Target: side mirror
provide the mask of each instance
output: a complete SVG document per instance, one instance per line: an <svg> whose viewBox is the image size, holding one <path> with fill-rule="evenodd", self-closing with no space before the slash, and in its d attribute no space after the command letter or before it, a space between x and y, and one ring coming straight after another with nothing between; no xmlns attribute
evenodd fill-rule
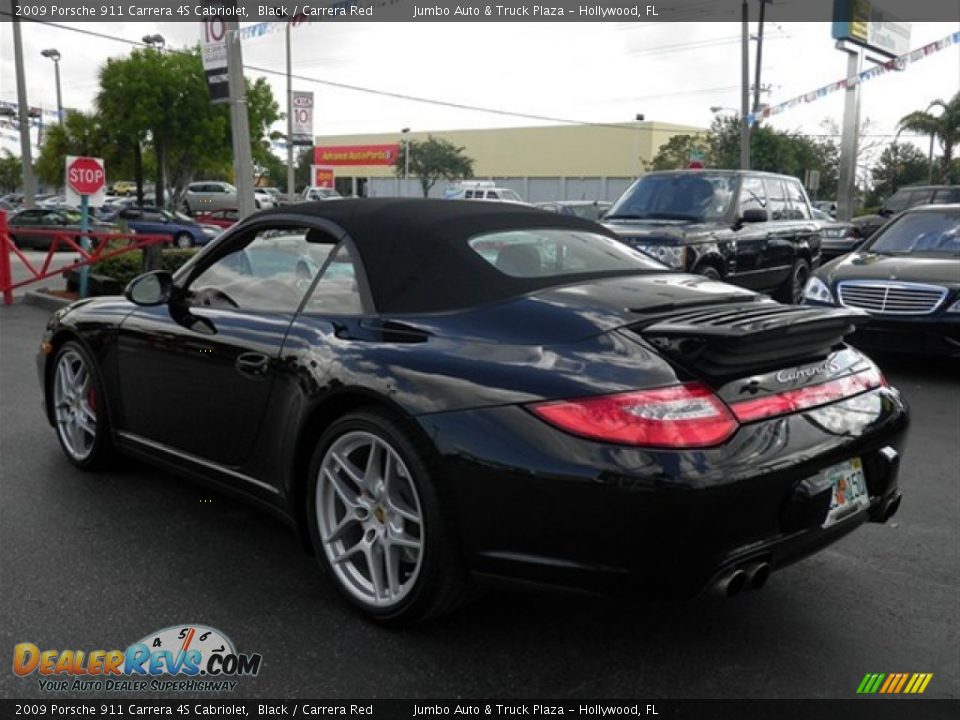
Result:
<svg viewBox="0 0 960 720"><path fill-rule="evenodd" d="M765 210L757 208L749 208L742 213L741 220L744 223L751 223L766 222L768 218Z"/></svg>
<svg viewBox="0 0 960 720"><path fill-rule="evenodd" d="M133 279L125 288L124 295L131 302L140 306L155 306L167 303L171 299L173 288L173 279L171 273L163 269L143 274Z"/></svg>

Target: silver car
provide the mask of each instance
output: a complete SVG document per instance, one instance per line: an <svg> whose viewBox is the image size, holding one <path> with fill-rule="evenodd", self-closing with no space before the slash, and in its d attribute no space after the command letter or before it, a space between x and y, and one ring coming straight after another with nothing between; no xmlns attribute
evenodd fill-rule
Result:
<svg viewBox="0 0 960 720"><path fill-rule="evenodd" d="M200 181L189 184L183 200L183 210L189 214L196 214L210 212L223 209L234 208L238 206L237 189L231 184L220 181Z"/></svg>

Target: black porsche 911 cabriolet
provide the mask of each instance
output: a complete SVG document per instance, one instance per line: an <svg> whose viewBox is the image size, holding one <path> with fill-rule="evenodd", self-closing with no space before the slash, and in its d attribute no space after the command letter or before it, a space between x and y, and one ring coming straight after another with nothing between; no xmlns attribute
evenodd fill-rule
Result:
<svg viewBox="0 0 960 720"><path fill-rule="evenodd" d="M842 341L867 316L859 310L783 306L748 290L671 270L616 240L615 234L589 221L517 205L427 200L367 199L299 205L261 212L234 226L172 276L162 271L141 275L122 297L79 301L53 315L38 355L46 412L70 461L82 468L98 468L117 451L143 458L257 501L302 531L344 598L381 622L408 623L443 613L461 602L475 577L491 575L635 596L692 596L709 587L729 595L763 586L770 572L822 548L868 520L884 521L899 507L898 454L908 422L905 404L868 358Z"/></svg>

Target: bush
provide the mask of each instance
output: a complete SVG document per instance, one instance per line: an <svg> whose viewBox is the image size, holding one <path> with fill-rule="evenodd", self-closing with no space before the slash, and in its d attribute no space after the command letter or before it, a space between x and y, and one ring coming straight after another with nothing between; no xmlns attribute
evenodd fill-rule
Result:
<svg viewBox="0 0 960 720"><path fill-rule="evenodd" d="M136 250L106 259L91 266L91 272L113 278L125 287L132 279L142 274L143 260L143 254L141 250ZM173 273L197 253L196 249L164 249L161 254L160 268Z"/></svg>

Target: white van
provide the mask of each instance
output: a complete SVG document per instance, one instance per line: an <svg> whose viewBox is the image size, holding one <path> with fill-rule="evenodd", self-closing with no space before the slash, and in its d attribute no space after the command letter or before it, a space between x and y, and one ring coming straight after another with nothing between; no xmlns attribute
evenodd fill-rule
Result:
<svg viewBox="0 0 960 720"><path fill-rule="evenodd" d="M481 200L519 203L526 204L522 197L515 191L509 188L498 188L493 181L464 181L447 189L444 195L446 199Z"/></svg>

